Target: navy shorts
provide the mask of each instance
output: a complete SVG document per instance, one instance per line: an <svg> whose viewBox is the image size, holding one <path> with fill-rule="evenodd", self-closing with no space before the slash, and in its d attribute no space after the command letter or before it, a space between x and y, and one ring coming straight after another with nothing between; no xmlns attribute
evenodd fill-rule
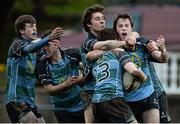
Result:
<svg viewBox="0 0 180 124"><path fill-rule="evenodd" d="M144 99L138 101L132 102L128 102L128 103L132 110L138 122L142 123L143 122L142 117L143 112L147 111L148 110L156 108L159 109L159 105L157 96L156 92L153 92L150 96Z"/></svg>
<svg viewBox="0 0 180 124"><path fill-rule="evenodd" d="M79 110L81 111L74 112L60 111L55 111L55 115L59 123L85 123L84 112L84 110Z"/></svg>
<svg viewBox="0 0 180 124"><path fill-rule="evenodd" d="M105 102L97 103L93 103L93 111L95 119L95 122L98 123L128 123L132 122L136 120L129 106L126 101L122 98L118 97L120 98L115 98L111 100Z"/></svg>

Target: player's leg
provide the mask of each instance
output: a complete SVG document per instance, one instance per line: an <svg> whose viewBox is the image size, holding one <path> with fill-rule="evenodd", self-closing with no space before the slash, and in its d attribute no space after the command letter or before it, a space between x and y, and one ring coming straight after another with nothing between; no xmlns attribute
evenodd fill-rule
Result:
<svg viewBox="0 0 180 124"><path fill-rule="evenodd" d="M87 107L84 112L85 120L86 123L93 123L94 121L94 117L92 109L92 104L91 104L88 106Z"/></svg>
<svg viewBox="0 0 180 124"><path fill-rule="evenodd" d="M38 119L38 123L45 123L45 121L38 109L37 107L36 107L32 109L32 111L37 118Z"/></svg>
<svg viewBox="0 0 180 124"><path fill-rule="evenodd" d="M34 113L32 112L32 108L28 105L25 103L21 103L11 102L7 104L6 107L8 114L10 118L13 123L19 123L17 122L24 123L38 123L38 119Z"/></svg>
<svg viewBox="0 0 180 124"><path fill-rule="evenodd" d="M145 104L144 109L144 110L142 114L143 122L146 123L159 123L160 121L159 106L158 99L155 91L154 93L144 100L144 106Z"/></svg>
<svg viewBox="0 0 180 124"><path fill-rule="evenodd" d="M160 121L159 109L156 108L148 110L143 113L143 122L146 123L159 123Z"/></svg>
<svg viewBox="0 0 180 124"><path fill-rule="evenodd" d="M32 111L30 111L26 113L24 117L23 115L22 119L21 117L19 121L21 123L38 123L38 119L34 114Z"/></svg>
<svg viewBox="0 0 180 124"><path fill-rule="evenodd" d="M83 100L85 104L84 112L85 120L86 123L93 123L94 121L94 116L92 108L92 104L91 100L92 98L92 94L90 94L84 91L81 92L81 97Z"/></svg>
<svg viewBox="0 0 180 124"><path fill-rule="evenodd" d="M170 123L171 121L171 119L168 113L168 104L167 97L165 92L164 92L157 98L159 99L160 113L160 122L163 123Z"/></svg>

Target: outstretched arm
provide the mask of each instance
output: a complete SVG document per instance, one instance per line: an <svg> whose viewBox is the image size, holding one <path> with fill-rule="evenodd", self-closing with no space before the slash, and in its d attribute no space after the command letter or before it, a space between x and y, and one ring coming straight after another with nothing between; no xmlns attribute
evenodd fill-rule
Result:
<svg viewBox="0 0 180 124"><path fill-rule="evenodd" d="M106 52L108 51L98 50L94 50L89 52L86 54L87 61L88 60L89 61L93 61L97 59L97 58L101 56ZM114 52L120 52L125 50L121 48L120 48L116 48L111 50Z"/></svg>
<svg viewBox="0 0 180 124"><path fill-rule="evenodd" d="M88 60L89 61L93 61L97 59L99 57L103 55L106 51L100 50L94 50L89 52L86 54L87 61Z"/></svg>
<svg viewBox="0 0 180 124"><path fill-rule="evenodd" d="M115 48L121 48L125 46L126 45L126 41L111 40L107 40L105 41L99 41L94 44L93 49L96 50L106 50L104 51L108 50L111 50Z"/></svg>
<svg viewBox="0 0 180 124"><path fill-rule="evenodd" d="M62 28L58 27L56 27L49 36L46 37L42 39L36 40L36 42L32 41L34 43L30 45L25 45L27 46L23 47L22 52L25 53L34 52L38 50L47 44L50 40L54 39L59 38L62 36L63 32Z"/></svg>

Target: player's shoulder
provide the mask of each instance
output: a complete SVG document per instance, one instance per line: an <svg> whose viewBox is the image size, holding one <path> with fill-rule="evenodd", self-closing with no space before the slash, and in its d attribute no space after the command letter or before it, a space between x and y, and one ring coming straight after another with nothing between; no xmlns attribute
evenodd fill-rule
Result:
<svg viewBox="0 0 180 124"><path fill-rule="evenodd" d="M139 37L138 39L137 37L137 42L146 43L150 42L149 41L149 39L144 37Z"/></svg>
<svg viewBox="0 0 180 124"><path fill-rule="evenodd" d="M80 49L79 48L75 48L69 47L71 48L67 48L63 49L63 52L67 54L80 54Z"/></svg>
<svg viewBox="0 0 180 124"><path fill-rule="evenodd" d="M96 36L91 33L89 33L84 37L84 41L82 41L86 43L87 42L91 42L95 40L97 40Z"/></svg>
<svg viewBox="0 0 180 124"><path fill-rule="evenodd" d="M23 42L23 40L19 38L15 38L14 40L13 38L12 46L16 46Z"/></svg>
<svg viewBox="0 0 180 124"><path fill-rule="evenodd" d="M69 48L61 50L61 54L63 54L63 56L73 61L77 62L81 61L81 56L79 48Z"/></svg>
<svg viewBox="0 0 180 124"><path fill-rule="evenodd" d="M12 43L11 47L15 49L17 49L22 46L28 43L28 41L24 39L19 38L15 38Z"/></svg>

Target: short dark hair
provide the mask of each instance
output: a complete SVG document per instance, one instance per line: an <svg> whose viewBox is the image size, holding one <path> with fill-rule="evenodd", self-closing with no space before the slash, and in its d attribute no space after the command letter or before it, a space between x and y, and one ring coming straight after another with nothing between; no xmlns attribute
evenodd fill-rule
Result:
<svg viewBox="0 0 180 124"><path fill-rule="evenodd" d="M48 36L52 33L53 30L49 30L45 31L45 32L41 34L41 38L44 38ZM56 38L54 39L60 40L60 38Z"/></svg>
<svg viewBox="0 0 180 124"><path fill-rule="evenodd" d="M122 13L124 14L118 14L118 15L115 19L113 26L114 29L117 33L116 27L117 23L120 18L125 19L129 19L131 26L132 28L134 24L133 23L132 17L128 14L126 13Z"/></svg>
<svg viewBox="0 0 180 124"><path fill-rule="evenodd" d="M87 25L87 24L91 24L92 13L93 14L97 12L101 12L100 13L104 14L104 7L100 5L96 4L94 5L93 5L87 8L86 9L83 15L82 20L83 27L86 32L90 32L90 30L88 26Z"/></svg>
<svg viewBox="0 0 180 124"><path fill-rule="evenodd" d="M18 17L15 22L15 30L18 36L21 37L20 30L23 30L25 27L25 23L36 24L36 19L31 15L22 15Z"/></svg>
<svg viewBox="0 0 180 124"><path fill-rule="evenodd" d="M102 30L101 30L97 37L97 40L100 41L110 40L114 40L117 39L117 33L113 30L115 29L110 28L106 28Z"/></svg>

